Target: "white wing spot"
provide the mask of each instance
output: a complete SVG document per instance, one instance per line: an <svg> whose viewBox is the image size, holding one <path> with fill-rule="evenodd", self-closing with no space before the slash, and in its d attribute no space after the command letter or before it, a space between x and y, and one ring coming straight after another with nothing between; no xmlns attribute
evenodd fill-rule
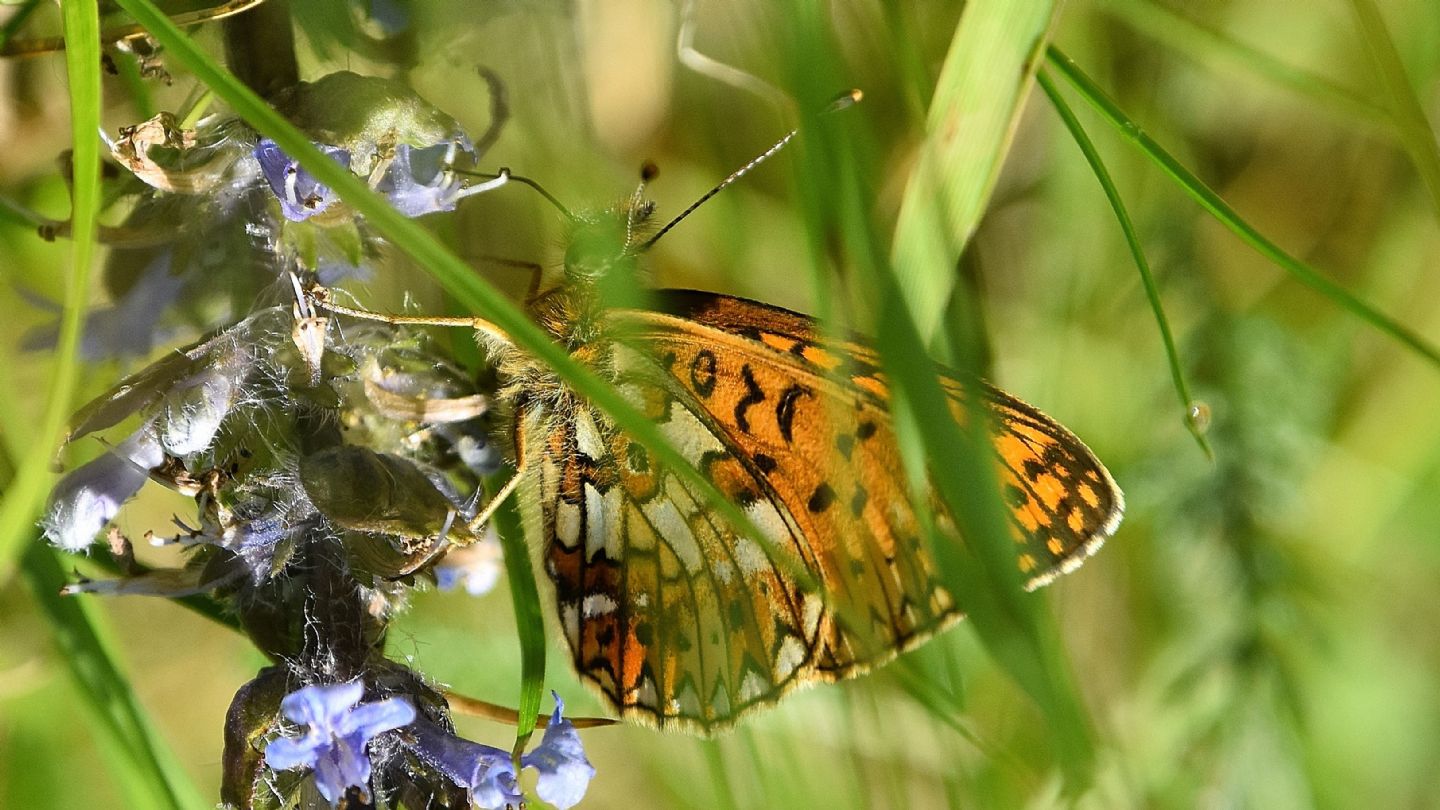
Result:
<svg viewBox="0 0 1440 810"><path fill-rule="evenodd" d="M764 679L751 669L743 677L739 692L739 697L742 703L751 703L764 695L768 687Z"/></svg>
<svg viewBox="0 0 1440 810"><path fill-rule="evenodd" d="M687 682L678 696L678 708L681 713L686 716L697 717L701 716L700 700L692 682Z"/></svg>
<svg viewBox="0 0 1440 810"><path fill-rule="evenodd" d="M579 650L579 608L574 602L562 602L560 606L561 619L564 632L572 650Z"/></svg>
<svg viewBox="0 0 1440 810"><path fill-rule="evenodd" d="M724 717L728 717L731 712L729 692L725 683L723 680L717 680L712 696L711 703L711 711L713 716Z"/></svg>
<svg viewBox="0 0 1440 810"><path fill-rule="evenodd" d="M587 408L577 408L575 416L575 433L578 452L593 460L600 460L606 455L606 451L601 434L595 423L592 413Z"/></svg>
<svg viewBox="0 0 1440 810"><path fill-rule="evenodd" d="M640 705L648 707L654 707L658 706L658 698L656 686L654 681L650 676L645 676L641 680L637 690L637 701Z"/></svg>
<svg viewBox="0 0 1440 810"><path fill-rule="evenodd" d="M593 560L600 550L605 548L607 535L606 517L603 498L599 491L590 483L586 483L583 488L586 525L585 548L586 560Z"/></svg>
<svg viewBox="0 0 1440 810"><path fill-rule="evenodd" d="M617 603L608 594L600 593L593 593L585 596L582 605L583 616L587 619L612 613L618 608Z"/></svg>
<svg viewBox="0 0 1440 810"><path fill-rule="evenodd" d="M802 597L802 624L805 637L812 642L816 639L823 608L823 602L818 595L810 593L804 593Z"/></svg>
<svg viewBox="0 0 1440 810"><path fill-rule="evenodd" d="M580 511L579 506L561 501L557 504L555 516L555 530L556 538L564 548L571 549L577 547L580 531Z"/></svg>
<svg viewBox="0 0 1440 810"><path fill-rule="evenodd" d="M804 661L806 654L806 648L799 638L793 635L787 635L782 642L775 663L776 682L782 682L788 679L791 675Z"/></svg>
<svg viewBox="0 0 1440 810"><path fill-rule="evenodd" d="M671 408L671 419L657 425L665 439L688 460L696 464L707 452L724 452L725 448L721 441L691 412L683 407Z"/></svg>
<svg viewBox="0 0 1440 810"><path fill-rule="evenodd" d="M753 503L746 508L746 514L750 519L763 533L770 546L777 549L785 547L790 538L790 532L783 517L773 504L768 501L761 500ZM734 546L735 558L744 574L751 575L763 572L771 567L771 561L766 549L752 538L738 537Z"/></svg>

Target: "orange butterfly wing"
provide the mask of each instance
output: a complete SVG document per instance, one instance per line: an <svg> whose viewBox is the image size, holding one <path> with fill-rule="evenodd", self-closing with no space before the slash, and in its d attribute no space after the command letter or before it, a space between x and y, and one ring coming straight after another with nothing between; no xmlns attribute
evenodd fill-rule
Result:
<svg viewBox="0 0 1440 810"><path fill-rule="evenodd" d="M887 411L887 389L870 350L858 344L823 342L804 316L742 299L703 293L664 292L665 312L626 311L612 315L626 339L607 343L596 363L672 442L764 531L769 545L817 578L828 592L825 599L803 591L763 548L707 509L705 497L653 463L648 454L583 403L532 404L522 413L524 463L538 465L538 521L564 630L578 669L628 718L708 733L804 684L846 677L897 655L960 617L939 581L913 511ZM1070 432L1020 401L987 389L1000 429L995 443L1032 587L1075 565L1114 530L1121 508L1120 493L1094 456ZM960 419L959 383L946 379Z"/></svg>

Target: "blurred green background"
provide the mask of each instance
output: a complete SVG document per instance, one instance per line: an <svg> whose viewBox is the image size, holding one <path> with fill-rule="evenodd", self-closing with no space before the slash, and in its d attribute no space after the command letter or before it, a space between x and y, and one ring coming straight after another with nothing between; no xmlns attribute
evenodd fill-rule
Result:
<svg viewBox="0 0 1440 810"><path fill-rule="evenodd" d="M891 670L804 692L713 742L617 726L583 734L598 774L582 807L1419 807L1440 805L1440 504L1440 370L1271 264L1224 229L1052 72L1113 174L1158 280L1193 396L1210 413L1211 462L1187 431L1153 315L1119 227L1092 172L1043 92L1030 90L982 222L960 267L988 329L993 381L1072 427L1106 463L1128 495L1126 522L1093 561L1043 592L1097 739L1093 784L1077 798L1065 798L1050 718L995 665L964 623L912 655L919 670L963 701L963 715L945 718L915 700ZM1409 103L1433 119L1440 94L1440 19L1431 3L1380 0L1385 38L1363 24L1371 3L1097 1L1064 3L1048 35L1135 120L1269 239L1422 336L1440 342L1440 191L1423 180L1437 162L1433 134L1395 124L1402 103L1384 65L1401 68ZM416 64L402 71L329 38L323 14L297 14L303 77L341 69L400 76L477 135L489 125L490 95L476 68L491 68L507 88L511 117L482 167L508 166L537 180L574 210L606 205L628 196L646 159L661 167L649 191L666 219L781 136L796 120L782 105L683 67L675 52L679 9L667 1L453 2L411 5ZM865 102L840 114L875 148L854 162L875 195L869 219L892 224L926 133L924 114L962 14L955 2L698 3L694 44L707 55L784 87L799 73L865 92ZM110 752L96 738L36 598L18 575L0 585L0 807L123 807ZM222 719L233 693L265 662L242 637L163 600L86 598L149 719L203 797L218 795ZM782 154L719 196L658 243L647 260L659 285L719 290L813 313L811 250L826 237L807 231L797 151ZM520 667L510 601L502 589L483 597L424 592L390 634L393 655L461 693L513 706ZM18 458L41 411L50 358L19 349L24 334L55 319L35 298L60 301L69 244L41 242L24 224L0 223L0 438ZM51 55L0 63L0 194L58 219L69 209L55 160L69 143L64 60ZM484 265L485 255L559 263L564 223L538 196L510 187L424 221L499 285L519 292L524 275ZM118 521L130 536L165 528L188 502L152 487ZM441 300L399 257L373 288L376 300ZM600 713L554 640L547 681L577 714ZM820 64L786 36L797 19L824 19L831 51ZM140 120L121 80L106 79L106 131ZM195 81L173 64L174 85L150 85L157 107L179 104ZM139 367L85 368L81 401ZM462 719L471 738L506 745L506 728ZM215 24L193 34L219 53Z"/></svg>

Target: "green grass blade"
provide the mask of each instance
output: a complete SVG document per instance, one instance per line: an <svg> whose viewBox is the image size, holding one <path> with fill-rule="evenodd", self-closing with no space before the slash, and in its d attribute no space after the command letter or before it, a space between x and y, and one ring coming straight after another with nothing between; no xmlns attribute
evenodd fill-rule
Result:
<svg viewBox="0 0 1440 810"><path fill-rule="evenodd" d="M125 806L140 808L174 808L178 810L210 806L175 763L175 757L155 733L126 679L111 655L86 599L60 596L60 590L69 580L55 553L37 537L32 537L20 564L23 575L55 635L55 641L89 713L103 748L113 755L112 769L126 794Z"/></svg>
<svg viewBox="0 0 1440 810"><path fill-rule="evenodd" d="M17 467L16 477L0 502L0 587L9 579L22 546L34 535L32 528L54 476L49 469L70 411L77 385L79 368L78 353L82 334L95 246L100 196L100 163L99 142L101 99L99 26L96 0L77 0L63 4L64 31L72 47L65 52L68 74L73 148L72 225L72 260L67 279L54 365L43 416L31 435L32 441Z"/></svg>
<svg viewBox="0 0 1440 810"><path fill-rule="evenodd" d="M1388 110L1356 91L1285 63L1188 17L1178 9L1145 0L1109 0L1101 7L1135 30L1193 58L1200 64L1208 66L1216 62L1227 61L1243 66L1250 74L1264 78L1295 93L1309 98L1347 121L1355 120L1388 128L1393 124Z"/></svg>
<svg viewBox="0 0 1440 810"><path fill-rule="evenodd" d="M1052 45L1047 58L1054 69L1066 78L1094 108L1168 175L1203 208L1259 253L1300 281L1439 367L1440 351L1417 333L1403 326L1349 292L1314 268L1285 252L1238 215L1222 198L1160 146L1120 109L1114 101L1068 57Z"/></svg>
<svg viewBox="0 0 1440 810"><path fill-rule="evenodd" d="M1197 406L1189 391L1168 319L1165 314L1156 283L1132 221L1101 157L1071 109L1061 96L1045 69L1037 73L1037 80L1090 165L1108 200L1123 232L1141 279L1156 320L1167 357L1174 387L1182 407L1184 423L1206 456L1213 460L1215 454L1204 433L1204 426L1194 416Z"/></svg>
<svg viewBox="0 0 1440 810"><path fill-rule="evenodd" d="M978 225L994 188L1057 6L1046 0L974 0L966 4L932 97L926 123L926 137L906 188L895 230L892 259L907 304L922 335L928 340L935 335L956 282L955 262Z"/></svg>
<svg viewBox="0 0 1440 810"><path fill-rule="evenodd" d="M883 271L874 274L881 308L877 317L877 343L892 383L898 424L906 412L929 454L930 481L952 515L965 545L940 541L931 545L946 585L963 608L992 658L1033 697L1049 721L1061 768L1071 791L1081 791L1089 784L1094 760L1093 734L1061 653L1056 629L1036 596L1023 593L1016 554L999 488L990 438L993 428L986 404L976 396L968 402L969 417L964 425L957 424L937 380L935 369L893 277ZM962 377L979 378L973 353L959 368ZM963 326L954 345L964 347L971 333Z"/></svg>
<svg viewBox="0 0 1440 810"><path fill-rule="evenodd" d="M1092 733L1061 656L1056 635L1037 596L1024 593L1006 511L999 497L987 406L975 397L976 414L963 426L957 422L937 379L937 371L886 250L870 217L875 197L865 178L875 176L873 155L859 118L802 124L801 188L812 234L833 234L844 249L843 262L864 300L873 302L874 343L888 380L897 439L908 470L918 471L919 492L933 491L945 502L964 544L949 536L931 544L941 578L1000 668L1030 694L1048 720L1058 762L1073 790L1088 784L1094 756ZM804 71L796 71L797 98L823 97L815 54L826 54L823 45L813 44L799 52L807 54ZM934 210L916 214L911 227L948 228L943 199L931 194L927 201ZM942 250L915 254L918 260L939 263L922 271L927 278L953 272L955 257ZM960 329L967 361L958 368L962 378L977 377L976 330ZM819 242L813 258L821 267L828 265L837 246ZM945 244L944 235L910 233L931 248ZM797 24L803 32L825 27L814 18Z"/></svg>
<svg viewBox="0 0 1440 810"><path fill-rule="evenodd" d="M1379 75L1400 140L1430 193L1436 214L1440 217L1440 156L1433 131L1388 31L1380 11L1373 0L1351 0L1350 4L1368 51Z"/></svg>
<svg viewBox="0 0 1440 810"><path fill-rule="evenodd" d="M546 642L544 615L529 549L524 537L515 499L513 497L498 508L494 516L496 531L500 539L515 616L521 652L521 690L517 708L518 718L514 751L516 756L523 752L536 726L536 719L541 707L545 674Z"/></svg>

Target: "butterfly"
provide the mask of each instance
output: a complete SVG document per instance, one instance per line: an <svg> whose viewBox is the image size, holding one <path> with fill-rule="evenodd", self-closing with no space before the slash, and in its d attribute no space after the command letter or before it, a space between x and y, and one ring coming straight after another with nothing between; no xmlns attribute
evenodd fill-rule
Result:
<svg viewBox="0 0 1440 810"><path fill-rule="evenodd" d="M653 209L636 194L629 202L599 214L575 215L560 285L529 297L532 316L571 356L610 383L765 536L760 542L711 509L706 493L662 464L550 369L482 320L469 321L503 382L497 398L512 412L519 501L527 536L540 539L541 563L552 582L559 623L579 675L624 719L668 730L712 734L803 686L856 676L927 640L963 616L941 578L911 497L889 410L889 387L876 352L858 340L828 338L809 316L718 292L656 291L643 306L611 306L614 293L634 286L639 254L659 236L640 240ZM954 417L966 419L966 397L979 394L993 416L993 445L1021 569L1031 590L1077 567L1117 530L1124 497L1107 470L1074 434L1035 408L989 385L970 386L942 370L938 374ZM920 498L948 539L961 543L943 504ZM825 592L805 588L795 571L805 571Z"/></svg>

